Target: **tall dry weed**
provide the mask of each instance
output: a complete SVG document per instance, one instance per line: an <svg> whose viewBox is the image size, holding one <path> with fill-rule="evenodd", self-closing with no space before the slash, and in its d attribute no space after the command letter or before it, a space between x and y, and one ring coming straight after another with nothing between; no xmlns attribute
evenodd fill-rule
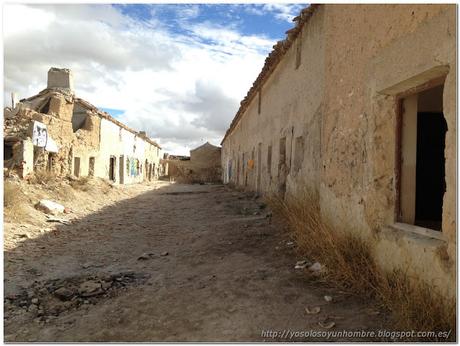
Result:
<svg viewBox="0 0 460 346"><path fill-rule="evenodd" d="M27 200L26 196L21 189L20 185L10 181L4 180L4 213L6 220L13 220L21 222L26 220L28 216L27 207Z"/></svg>
<svg viewBox="0 0 460 346"><path fill-rule="evenodd" d="M40 184L48 186L53 185L59 182L59 180L55 174L46 170L38 170L33 173L33 174L30 180L29 179L30 183L35 184Z"/></svg>
<svg viewBox="0 0 460 346"><path fill-rule="evenodd" d="M70 185L73 189L83 191L89 191L91 187L90 180L92 179L89 177L81 177L70 181Z"/></svg>
<svg viewBox="0 0 460 346"><path fill-rule="evenodd" d="M323 277L329 281L343 288L359 293L368 295L373 293L379 282L377 266L372 255L373 244L353 233L342 230L336 230L322 220L318 204L311 194L306 193L300 197L291 197L287 202L276 198L270 198L271 205L275 206L274 210L287 220L290 230L301 252L312 259L321 263L326 269Z"/></svg>
<svg viewBox="0 0 460 346"><path fill-rule="evenodd" d="M330 223L322 218L317 200L312 194L306 192L298 197L290 197L287 201L273 196L268 199L273 211L287 221L288 228L296 242L302 255L319 262L326 267L323 278L327 282L354 293L378 299L383 307L391 312L395 327L399 330L438 331L450 331L449 340L455 340L456 315L455 300L443 297L418 278L408 277L406 273L399 271L387 273L378 267L374 255L375 245L372 241L361 238L357 233L344 229L333 228ZM421 340L426 341L448 340L433 336Z"/></svg>

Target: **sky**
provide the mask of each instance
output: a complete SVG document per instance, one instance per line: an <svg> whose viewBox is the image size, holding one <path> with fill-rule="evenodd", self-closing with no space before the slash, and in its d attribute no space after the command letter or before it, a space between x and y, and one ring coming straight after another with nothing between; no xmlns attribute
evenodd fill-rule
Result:
<svg viewBox="0 0 460 346"><path fill-rule="evenodd" d="M170 154L188 155L190 150L208 141L215 145L219 145L242 100L258 75L268 54L276 42L285 37L285 31L293 27L292 19L306 4L260 4L52 4L46 5L6 4L3 11L4 73L4 99L7 106L13 90L21 98L29 97L46 88L47 71L50 67L69 68L73 71L76 96L86 100L138 131L145 131Z"/></svg>

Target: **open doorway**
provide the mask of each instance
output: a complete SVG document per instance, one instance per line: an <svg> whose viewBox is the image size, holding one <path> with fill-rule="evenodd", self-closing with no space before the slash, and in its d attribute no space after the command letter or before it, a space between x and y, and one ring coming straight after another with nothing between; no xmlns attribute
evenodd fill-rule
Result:
<svg viewBox="0 0 460 346"><path fill-rule="evenodd" d="M400 204L399 221L438 231L441 231L442 221L442 211L443 197L446 189L445 176L445 158L444 154L445 144L445 137L447 130L447 124L443 114L442 96L443 92L443 84L409 96L403 99L401 138L401 144L400 173L401 177L400 188Z"/></svg>
<svg viewBox="0 0 460 346"><path fill-rule="evenodd" d="M76 177L80 177L80 157L74 157L74 176Z"/></svg>
<svg viewBox="0 0 460 346"><path fill-rule="evenodd" d="M111 181L115 181L115 172L116 158L113 156L110 157L109 168L109 178Z"/></svg>

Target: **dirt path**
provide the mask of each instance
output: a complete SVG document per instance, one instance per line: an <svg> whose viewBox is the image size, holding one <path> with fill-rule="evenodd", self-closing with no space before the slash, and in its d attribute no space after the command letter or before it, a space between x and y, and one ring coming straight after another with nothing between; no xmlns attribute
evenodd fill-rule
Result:
<svg viewBox="0 0 460 346"><path fill-rule="evenodd" d="M147 190L130 199L126 199L66 225L60 224L53 230L33 239L27 239L5 253L5 341L257 341L270 340L277 341L324 340L316 338L270 338L278 331L315 331L378 329L388 324L386 317L370 303L321 286L304 270L293 269L298 257L293 246L279 225L272 221L262 202L247 194L233 191L223 186L185 185L164 184L160 188ZM321 306L321 312L310 315L305 312L305 306ZM326 330L317 324L322 321L335 323L335 327ZM324 294L333 297L333 302L324 301Z"/></svg>

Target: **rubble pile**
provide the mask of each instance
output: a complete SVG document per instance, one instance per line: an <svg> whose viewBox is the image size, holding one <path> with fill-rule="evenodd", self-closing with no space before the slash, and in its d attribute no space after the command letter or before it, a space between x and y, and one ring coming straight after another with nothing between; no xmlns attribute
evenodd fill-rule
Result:
<svg viewBox="0 0 460 346"><path fill-rule="evenodd" d="M46 282L40 282L36 281L30 288L22 290L18 295L7 295L4 302L5 306L5 319L11 318L16 314L30 313L37 323L46 323L51 319L69 310L76 310L85 305L96 304L101 300L115 297L121 290L125 290L129 287L145 284L148 278L146 274L131 272L125 272L121 273L108 275L72 277L70 278L50 280Z"/></svg>

